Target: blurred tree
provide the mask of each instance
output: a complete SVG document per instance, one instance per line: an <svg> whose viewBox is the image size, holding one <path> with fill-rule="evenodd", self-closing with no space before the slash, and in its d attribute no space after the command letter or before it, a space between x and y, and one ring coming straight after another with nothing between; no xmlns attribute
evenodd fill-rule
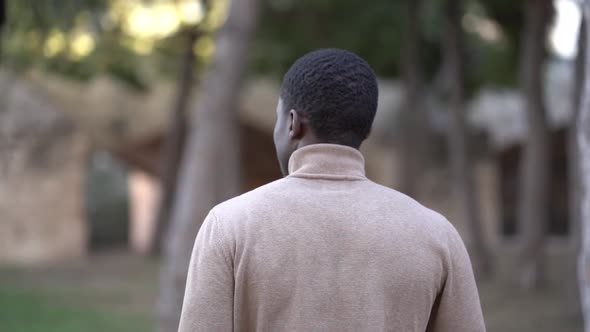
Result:
<svg viewBox="0 0 590 332"><path fill-rule="evenodd" d="M170 79L175 72L179 72L178 93L170 112L171 124L166 145L163 172L163 196L157 227L155 244L159 245L166 227L174 197L176 180L187 127L186 114L194 79L208 63L213 47L210 35L222 24L225 1L177 0L66 0L62 1L46 0L9 1L10 18L7 33L9 67L19 69L35 67L75 79L87 80L97 75L109 74L135 88L146 91L155 80ZM212 1L216 6L209 6Z"/></svg>
<svg viewBox="0 0 590 332"><path fill-rule="evenodd" d="M58 1L42 0L38 1L24 0L6 2L6 10L7 14L5 43L4 48L5 62L10 62L10 66L14 69L20 69L27 68L33 65L81 79L87 78L92 66L92 61L79 61L83 59L91 60L89 51L96 46L91 29L95 27L92 13L98 13L106 9L106 0L90 0L80 1L72 0Z"/></svg>
<svg viewBox="0 0 590 332"><path fill-rule="evenodd" d="M171 115L169 129L167 135L162 178L162 196L156 220L154 237L151 250L152 255L159 255L169 227L172 210L174 206L180 167L188 130L188 106L192 89L195 84L195 73L202 65L195 56L195 49L203 47L203 41L208 39L207 23L211 17L215 17L221 8L220 1L215 2L217 6L212 6L213 0L204 0L200 2L204 17L198 24L189 26L181 32L186 40L185 52L181 57L179 70L178 93Z"/></svg>
<svg viewBox="0 0 590 332"><path fill-rule="evenodd" d="M237 108L237 102L241 81L247 68L247 55L255 26L259 4L257 0L232 1L226 23L216 36L217 49L211 66L204 77L196 107L199 111L191 122L192 126L183 157L171 223L165 244L165 262L161 272L161 290L159 310L161 331L176 331L181 310L185 284L193 243L201 223L210 209L219 202L238 192L239 184L239 150Z"/></svg>
<svg viewBox="0 0 590 332"><path fill-rule="evenodd" d="M518 76L520 44L521 44L521 33L524 26L524 9L521 2L509 0L496 0L492 1L468 1L467 3L480 5L490 19L485 25L487 30L492 31L490 23L495 23L499 29L499 36L494 37L491 33L485 38L492 39L498 39L492 43L485 43L472 52L478 54L478 59L472 68L476 74L475 82L485 82L488 84L494 84L514 87L518 86L519 82Z"/></svg>
<svg viewBox="0 0 590 332"><path fill-rule="evenodd" d="M404 106L400 121L405 125L396 126L401 129L401 135L397 145L400 151L400 171L398 175L400 181L399 190L412 197L417 197L417 180L424 166L428 131L428 118L424 107L422 95L422 67L420 63L421 25L420 17L421 1L417 0L404 1L406 14L403 52L401 57L403 62L402 70L405 92Z"/></svg>
<svg viewBox="0 0 590 332"><path fill-rule="evenodd" d="M399 56L408 52L406 46L410 42L408 26L411 18L408 5L416 6L420 19L415 22L419 26L416 36L420 51L416 60L423 76L422 81L428 82L435 78L442 60L443 39L441 33L443 0L430 1L424 6L410 4L411 1L399 1L375 0L370 5L354 0L266 0L263 7L260 30L257 35L256 46L253 51L254 68L257 73L283 74L299 56L316 48L337 47L354 51L368 61L380 77L396 78L407 74L407 56ZM522 10L517 2L508 0L486 1L470 0L461 23L467 31L466 50L470 55L467 70L467 93L472 95L483 83L487 84L513 87L517 85L518 51L519 33L522 26Z"/></svg>
<svg viewBox="0 0 590 332"><path fill-rule="evenodd" d="M154 80L174 78L177 71L178 59L184 52L184 29L203 20L203 38L196 43L202 47L195 47L197 65L205 64L210 54L210 34L216 30L219 24L219 15L203 18L204 12L200 0L66 0L62 1L46 0L7 1L8 18L6 23L5 54L12 68L21 69L35 67L72 78L85 81L97 75L108 74L137 89L146 90Z"/></svg>
<svg viewBox="0 0 590 332"><path fill-rule="evenodd" d="M549 135L543 86L543 67L546 56L546 42L547 30L552 14L552 0L528 0L524 2L525 10L525 19L521 47L521 86L525 101L525 110L528 127L520 173L520 198L518 216L522 230L522 256L521 285L527 289L535 289L541 287L544 281L545 236L547 228L548 219L545 208L548 204L549 164Z"/></svg>
<svg viewBox="0 0 590 332"><path fill-rule="evenodd" d="M466 61L461 20L463 16L463 0L447 0L445 28L446 33L445 52L445 65L449 75L450 102L449 102L450 112L449 116L448 139L449 159L454 180L454 187L463 217L470 229L472 253L474 257L474 265L475 273L480 277L487 277L492 271L491 255L484 236L478 207L477 192L474 181L474 172L472 163L469 157L466 140L465 93L465 65Z"/></svg>
<svg viewBox="0 0 590 332"><path fill-rule="evenodd" d="M580 184L578 180L580 175L578 150L577 145L577 134L579 125L577 121L583 100L582 95L584 86L585 72L585 62L587 50L586 39L586 22L584 18L581 23L578 44L578 54L576 59L574 80L573 103L573 120L568 130L568 154L569 158L568 163L570 175L569 180L571 202L570 213L570 223L573 227L571 234L577 237L574 240L578 247L580 238L576 236L579 232L581 222L579 210L580 196Z"/></svg>
<svg viewBox="0 0 590 332"><path fill-rule="evenodd" d="M405 2L382 0L372 1L370 5L354 0L302 0L298 1L282 0L266 0L263 4L260 29L257 36L253 57L256 72L264 73L283 74L297 58L314 49L330 47L337 47L354 51L368 61L380 76L391 77L399 75L401 46L404 29ZM428 59L431 64L437 61Z"/></svg>
<svg viewBox="0 0 590 332"><path fill-rule="evenodd" d="M163 165L161 177L162 191L158 212L155 223L155 228L151 251L151 255L158 255L161 250L162 242L165 237L170 219L170 214L174 203L179 170L187 134L188 105L194 83L195 57L193 49L198 36L197 31L186 31L186 48L185 53L181 60L180 70L178 84L178 93L174 107L170 115L170 127L167 132L165 152L163 160Z"/></svg>
<svg viewBox="0 0 590 332"><path fill-rule="evenodd" d="M582 196L580 200L579 209L580 220L582 223L582 247L579 254L578 265L579 289L580 287L583 314L585 327L585 331L590 331L590 52L586 51L584 60L585 64L585 78L583 86L582 99L577 119L578 146L580 179ZM588 50L590 43L590 8L590 1L586 0L582 3L585 25L585 49Z"/></svg>
<svg viewBox="0 0 590 332"><path fill-rule="evenodd" d="M188 130L188 108L192 90L195 82L195 69L197 65L194 49L197 42L201 37L206 36L206 31L203 31L200 26L191 26L183 31L186 39L186 44L184 53L180 61L178 85L178 94L170 118L170 127L167 134L165 153L163 164L163 173L161 178L162 188L162 194L155 226L154 238L152 244L151 255L159 255L170 221L171 212L175 201L175 195L177 190L178 176ZM201 3L206 16L210 11L211 7L210 0L205 0Z"/></svg>
<svg viewBox="0 0 590 332"><path fill-rule="evenodd" d="M578 124L577 120L582 103L582 96L585 74L586 44L586 23L584 18L582 18L578 40L578 53L575 64L574 87L572 96L573 100L572 104L573 108L572 120L567 132L568 156L568 185L569 209L568 213L569 217L570 229L569 233L572 241L574 250L578 253L581 249L582 231L582 221L580 217L581 192L581 184L579 180L581 176L580 161L577 142ZM580 303L579 290L577 279L577 274L575 271L571 274L576 280L569 283L571 287L568 290L572 299L572 303ZM573 315L580 315L580 307L576 306L574 309ZM574 262L573 269L577 270L577 264ZM578 257L571 257L576 262Z"/></svg>
<svg viewBox="0 0 590 332"><path fill-rule="evenodd" d="M5 22L6 19L5 2L4 0L0 0L0 60L1 62L2 52L2 32Z"/></svg>

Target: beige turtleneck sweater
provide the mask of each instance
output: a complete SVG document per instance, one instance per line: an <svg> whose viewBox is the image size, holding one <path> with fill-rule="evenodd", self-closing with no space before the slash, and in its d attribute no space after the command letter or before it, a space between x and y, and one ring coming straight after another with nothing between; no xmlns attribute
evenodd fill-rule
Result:
<svg viewBox="0 0 590 332"><path fill-rule="evenodd" d="M477 332L485 330L478 294L469 258L461 238L451 224L443 217L403 194L370 181L365 177L363 156L357 150L339 145L319 144L298 149L292 156L289 165L289 176L220 204L209 213L197 236L190 265L179 331L320 331Z"/></svg>

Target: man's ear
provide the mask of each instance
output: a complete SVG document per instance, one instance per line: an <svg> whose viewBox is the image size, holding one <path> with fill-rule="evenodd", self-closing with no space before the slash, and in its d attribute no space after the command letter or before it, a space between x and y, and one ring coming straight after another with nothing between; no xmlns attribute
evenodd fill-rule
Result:
<svg viewBox="0 0 590 332"><path fill-rule="evenodd" d="M290 110L290 114L289 137L292 139L300 139L303 134L303 127L302 118L295 110Z"/></svg>

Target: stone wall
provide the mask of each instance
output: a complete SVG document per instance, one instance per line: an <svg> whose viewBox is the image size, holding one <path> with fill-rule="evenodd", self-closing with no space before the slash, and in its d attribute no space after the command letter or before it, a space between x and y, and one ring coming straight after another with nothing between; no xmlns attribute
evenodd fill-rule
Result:
<svg viewBox="0 0 590 332"><path fill-rule="evenodd" d="M83 184L87 146L84 136L80 134L62 112L58 111L51 101L25 79L0 71L0 264L39 264L60 260L84 257L87 249L86 224L83 217Z"/></svg>

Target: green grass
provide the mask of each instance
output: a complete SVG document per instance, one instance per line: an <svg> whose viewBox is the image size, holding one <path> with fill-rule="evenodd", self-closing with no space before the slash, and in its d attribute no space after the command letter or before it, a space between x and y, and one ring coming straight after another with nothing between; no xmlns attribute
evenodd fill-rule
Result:
<svg viewBox="0 0 590 332"><path fill-rule="evenodd" d="M148 315L110 310L106 308L97 308L83 302L83 298L67 299L59 293L52 294L36 289L7 288L4 284L0 289L0 331L23 332L93 332L106 331L147 332L153 330L153 318Z"/></svg>
<svg viewBox="0 0 590 332"><path fill-rule="evenodd" d="M96 332L100 331L119 332L149 332L155 330L155 306L157 299L157 262L128 255L111 254L93 257L85 263L58 265L36 269L0 267L0 332ZM582 330L582 320L577 310L575 277L571 255L553 255L548 261L550 282L545 290L532 293L521 290L513 279L517 266L516 256L506 252L499 252L497 276L493 281L479 282L479 288L488 332L578 332Z"/></svg>

